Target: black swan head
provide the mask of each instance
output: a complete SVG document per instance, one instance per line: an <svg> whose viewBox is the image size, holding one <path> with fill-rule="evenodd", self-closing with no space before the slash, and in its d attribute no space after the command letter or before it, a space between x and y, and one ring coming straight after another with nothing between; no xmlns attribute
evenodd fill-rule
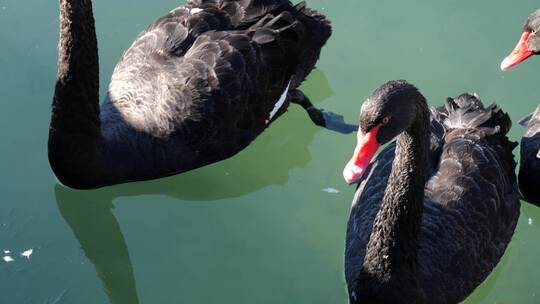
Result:
<svg viewBox="0 0 540 304"><path fill-rule="evenodd" d="M415 106L416 101L425 99L416 87L403 80L396 80L387 82L375 90L366 100L361 107L360 118L360 126L357 135L357 144L353 156L346 166L343 172L344 179L347 183L351 184L359 180L380 146L390 141L409 127L413 122L416 115Z"/></svg>
<svg viewBox="0 0 540 304"><path fill-rule="evenodd" d="M505 58L501 64L501 70L505 71L509 69L530 57L534 55L540 54L540 10L537 10L528 17L524 26L522 35L518 43L513 51Z"/></svg>

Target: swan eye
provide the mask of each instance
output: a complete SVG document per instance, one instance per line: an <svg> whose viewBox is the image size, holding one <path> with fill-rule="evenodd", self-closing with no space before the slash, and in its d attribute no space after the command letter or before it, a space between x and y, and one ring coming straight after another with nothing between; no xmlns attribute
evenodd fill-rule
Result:
<svg viewBox="0 0 540 304"><path fill-rule="evenodd" d="M390 121L390 117L386 116L388 117L385 117L383 118L381 123L383 124L381 125L385 125L389 123Z"/></svg>

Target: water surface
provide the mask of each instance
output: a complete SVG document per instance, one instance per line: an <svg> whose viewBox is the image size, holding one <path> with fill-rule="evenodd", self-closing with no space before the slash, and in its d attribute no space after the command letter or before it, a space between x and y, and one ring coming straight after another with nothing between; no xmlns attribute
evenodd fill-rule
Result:
<svg viewBox="0 0 540 304"><path fill-rule="evenodd" d="M342 272L345 226L354 189L342 183L341 171L353 148L355 137L336 134L312 125L303 111L294 106L248 148L233 158L186 174L160 180L123 185L92 191L73 191L58 185L47 163L46 146L51 100L55 78L58 31L58 9L56 1L30 1L0 0L0 91L3 95L0 114L0 186L0 250L11 250L14 263L0 262L0 303L346 303L346 290ZM538 105L538 58L504 74L498 70L499 62L516 44L524 18L539 5L533 1L483 1L311 0L309 5L326 13L333 22L334 33L323 53L317 69L304 85L305 92L318 106L344 115L347 121L355 123L361 102L373 89L386 80L404 78L417 85L433 105L438 105L448 96L456 96L464 92L478 92L485 102L497 101L516 121ZM535 268L540 262L540 209L524 204L515 235L501 263L465 303L540 303L540 274ZM139 1L94 1L100 52L102 97L114 66L123 51L146 25L181 3L169 0ZM522 130L516 123L510 135L516 141ZM34 253L27 259L18 255L31 247ZM336 188L340 193L324 193L321 189Z"/></svg>

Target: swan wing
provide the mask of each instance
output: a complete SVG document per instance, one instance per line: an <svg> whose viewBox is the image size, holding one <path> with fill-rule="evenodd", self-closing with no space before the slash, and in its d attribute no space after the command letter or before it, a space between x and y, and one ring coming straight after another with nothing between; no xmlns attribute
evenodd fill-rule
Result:
<svg viewBox="0 0 540 304"><path fill-rule="evenodd" d="M437 169L427 182L419 254L421 281L427 297L435 302L453 301L458 303L486 278L501 258L513 234L519 214L519 198L514 170L516 165L512 152L516 145L508 140L506 134L510 127L510 118L495 105L484 108L480 101L471 95L463 96L455 100L449 100L438 118L446 129L443 138L443 144Z"/></svg>

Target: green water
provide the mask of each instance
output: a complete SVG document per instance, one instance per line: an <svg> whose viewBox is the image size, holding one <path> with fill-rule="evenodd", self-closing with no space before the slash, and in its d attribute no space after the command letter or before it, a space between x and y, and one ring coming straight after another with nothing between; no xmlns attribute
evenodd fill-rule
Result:
<svg viewBox="0 0 540 304"><path fill-rule="evenodd" d="M74 191L59 186L51 172L46 157L46 142L57 60L58 10L56 1L0 0L0 91L2 95L0 115L0 250L11 250L14 263L0 262L0 303L346 303L346 290L342 271L345 226L354 189L342 182L341 171L353 148L355 137L336 134L313 126L304 113L294 106L248 148L234 158L180 176L154 181L124 185L93 191ZM516 44L524 18L540 5L532 1L474 1L310 0L310 6L325 12L333 22L334 34L325 48L317 69L304 85L305 93L321 107L344 115L349 123L356 120L361 102L373 89L386 80L405 78L419 87L433 105L440 104L446 96L455 96L466 91L479 93L486 102L496 100L516 120L535 108L537 103L540 62L537 58L503 75L498 69L500 61ZM540 303L540 273L536 269L540 261L540 209L524 203L516 233L501 263L465 303ZM170 0L138 1L121 0L107 1L94 1L100 52L102 97L116 60L144 26L181 3ZM517 140L523 130L515 124L510 137ZM320 191L328 187L337 188L341 193L331 194ZM29 260L19 253L32 248L33 252Z"/></svg>

